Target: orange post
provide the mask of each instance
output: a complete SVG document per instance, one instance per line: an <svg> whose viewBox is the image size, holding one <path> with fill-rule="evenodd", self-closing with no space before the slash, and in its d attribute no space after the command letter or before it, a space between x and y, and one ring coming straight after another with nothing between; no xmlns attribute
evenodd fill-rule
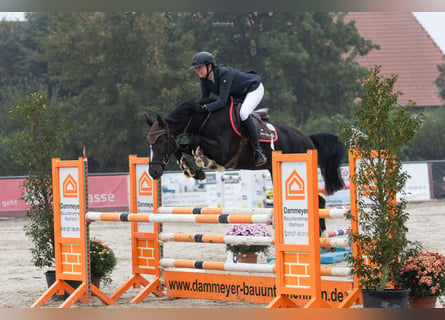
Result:
<svg viewBox="0 0 445 320"><path fill-rule="evenodd" d="M277 295L268 306L268 308L297 307L296 303L290 299L288 295L307 295L311 299L302 307L309 308L330 307L329 303L322 299L321 292L320 249L318 203L318 197L317 154L315 150L310 150L305 154L283 154L279 152L274 152L272 158L273 163L275 238L276 264L276 277Z"/></svg>
<svg viewBox="0 0 445 320"><path fill-rule="evenodd" d="M357 187L354 175L356 171L357 167L357 155L354 149L350 149L349 151L350 185L350 191L351 219L351 225L352 233L359 233L358 216ZM347 308L351 306L355 303L362 304L362 296L359 284L359 279L354 273L354 287L352 291L348 296L337 308ZM353 256L358 256L359 252L359 248L354 241L352 244L352 252Z"/></svg>
<svg viewBox="0 0 445 320"><path fill-rule="evenodd" d="M157 296L164 296L165 294L161 288L159 263L160 255L160 249L158 240L159 228L159 223L141 222L131 222L132 262L132 276L111 295L111 299L117 299L131 287L135 288L146 287L130 302L140 302L152 292ZM134 155L129 155L129 162L130 184L130 212L135 213L157 212L158 204L157 182L150 177L148 173L149 158L139 158ZM142 276L143 274L154 275L154 279L151 282Z"/></svg>
<svg viewBox="0 0 445 320"><path fill-rule="evenodd" d="M67 308L77 301L87 302L93 293L106 304L114 304L115 302L99 290L96 286L91 283L91 278L89 260L89 240L88 227L85 217L87 206L87 193L86 189L87 171L87 158L80 158L76 161L62 161L58 159L52 159L53 187L54 215L54 232L56 272L56 281L31 307L43 306L54 294L62 294L66 291L71 294L59 307ZM81 285L75 290L65 280L72 280L81 281Z"/></svg>

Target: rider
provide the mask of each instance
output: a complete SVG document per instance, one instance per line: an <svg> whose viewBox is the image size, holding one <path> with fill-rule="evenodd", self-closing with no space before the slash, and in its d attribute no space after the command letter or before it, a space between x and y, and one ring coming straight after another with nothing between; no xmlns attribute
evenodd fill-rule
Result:
<svg viewBox="0 0 445 320"><path fill-rule="evenodd" d="M230 95L244 100L240 110L240 118L247 131L254 148L254 162L257 167L264 165L267 161L266 155L260 145L257 131L251 114L263 98L264 90L260 76L254 73L250 73L242 72L230 67L220 67L216 65L215 59L211 53L203 51L193 55L191 68L195 69L201 80L201 99L209 98L211 92L219 96L217 100L201 107L206 111L212 112L225 106L228 102Z"/></svg>

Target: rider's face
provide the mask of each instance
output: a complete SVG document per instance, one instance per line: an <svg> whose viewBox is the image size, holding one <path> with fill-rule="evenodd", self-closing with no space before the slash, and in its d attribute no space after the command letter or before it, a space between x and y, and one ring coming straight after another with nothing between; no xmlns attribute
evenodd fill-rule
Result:
<svg viewBox="0 0 445 320"><path fill-rule="evenodd" d="M195 69L200 78L206 78L207 76L207 69L206 65L201 65L195 68ZM209 70L213 69L212 68L212 65L209 65Z"/></svg>

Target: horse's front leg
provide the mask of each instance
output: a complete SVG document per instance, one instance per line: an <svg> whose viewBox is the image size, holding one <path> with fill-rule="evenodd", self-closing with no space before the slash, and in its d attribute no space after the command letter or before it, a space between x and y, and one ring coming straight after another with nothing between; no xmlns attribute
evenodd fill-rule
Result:
<svg viewBox="0 0 445 320"><path fill-rule="evenodd" d="M191 151L195 159L196 164L198 167L210 169L222 172L226 169L225 168L212 159L208 158L204 153L201 147L199 145L195 150Z"/></svg>
<svg viewBox="0 0 445 320"><path fill-rule="evenodd" d="M198 180L204 180L206 176L202 169L197 169L197 170L190 165L182 152L176 152L175 155L177 159L177 162L180 167L183 171L184 175L189 178L192 177Z"/></svg>

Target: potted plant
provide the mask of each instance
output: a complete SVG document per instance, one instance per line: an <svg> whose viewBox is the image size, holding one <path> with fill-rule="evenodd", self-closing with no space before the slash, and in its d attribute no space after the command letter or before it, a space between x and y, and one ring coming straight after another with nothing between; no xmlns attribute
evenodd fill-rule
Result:
<svg viewBox="0 0 445 320"><path fill-rule="evenodd" d="M412 115L411 110L415 103L411 102L403 107L397 103L400 92L394 92L394 85L397 79L396 74L385 79L381 74L381 66L374 66L367 78L362 79L362 94L352 118L352 123L342 125L341 135L346 143L355 148L352 152L360 159L355 172L350 176L357 186L358 230L350 234L359 251L349 261L362 289L364 307L390 307L407 305L408 289L399 287L402 263L406 256L417 247L417 243L412 243L406 238L407 230L406 223L410 217L406 210L407 202L404 187L409 176L402 168L398 155L403 145L412 139L424 120L424 114ZM396 295L395 300L391 300L392 293ZM400 293L402 301L398 303ZM398 194L401 198L396 201Z"/></svg>
<svg viewBox="0 0 445 320"><path fill-rule="evenodd" d="M90 258L91 276L93 284L99 287L101 281L105 285L110 284L112 280L110 276L113 270L116 265L116 258L114 253L112 249L107 245L105 241L96 238L90 239Z"/></svg>
<svg viewBox="0 0 445 320"><path fill-rule="evenodd" d="M409 289L409 307L414 308L420 307L429 308L435 308L437 297L441 298L445 293L445 257L439 253L431 252L421 252L409 257L403 262L400 273L401 277L401 284Z"/></svg>
<svg viewBox="0 0 445 320"><path fill-rule="evenodd" d="M27 176L23 184L23 198L28 206L27 213L27 223L24 228L25 234L32 242L31 252L32 256L32 263L39 268L47 267L54 268L54 232L52 192L51 158L59 156L63 145L65 133L64 123L55 119L55 113L52 112L45 93L37 92L27 97L22 98L19 103L11 108L9 112L16 128L5 141L9 146L15 162L22 167L24 172ZM45 274L49 282L54 281L54 270L47 270Z"/></svg>
<svg viewBox="0 0 445 320"><path fill-rule="evenodd" d="M91 283L95 285L99 289L101 281L105 286L108 285L112 282L111 274L117 262L115 255L112 249L107 245L105 241L93 237L90 241L90 261ZM75 289L79 287L82 283L82 281L72 280L65 280L69 285ZM70 294L66 293L60 296L56 295L52 297L56 300L64 300L68 298Z"/></svg>
<svg viewBox="0 0 445 320"><path fill-rule="evenodd" d="M258 254L268 252L268 246L266 245L233 244L227 244L226 247L227 250L233 253L233 262L239 262L256 263ZM264 225L258 224L236 224L230 226L225 235L232 236L262 237L271 237L271 233Z"/></svg>

